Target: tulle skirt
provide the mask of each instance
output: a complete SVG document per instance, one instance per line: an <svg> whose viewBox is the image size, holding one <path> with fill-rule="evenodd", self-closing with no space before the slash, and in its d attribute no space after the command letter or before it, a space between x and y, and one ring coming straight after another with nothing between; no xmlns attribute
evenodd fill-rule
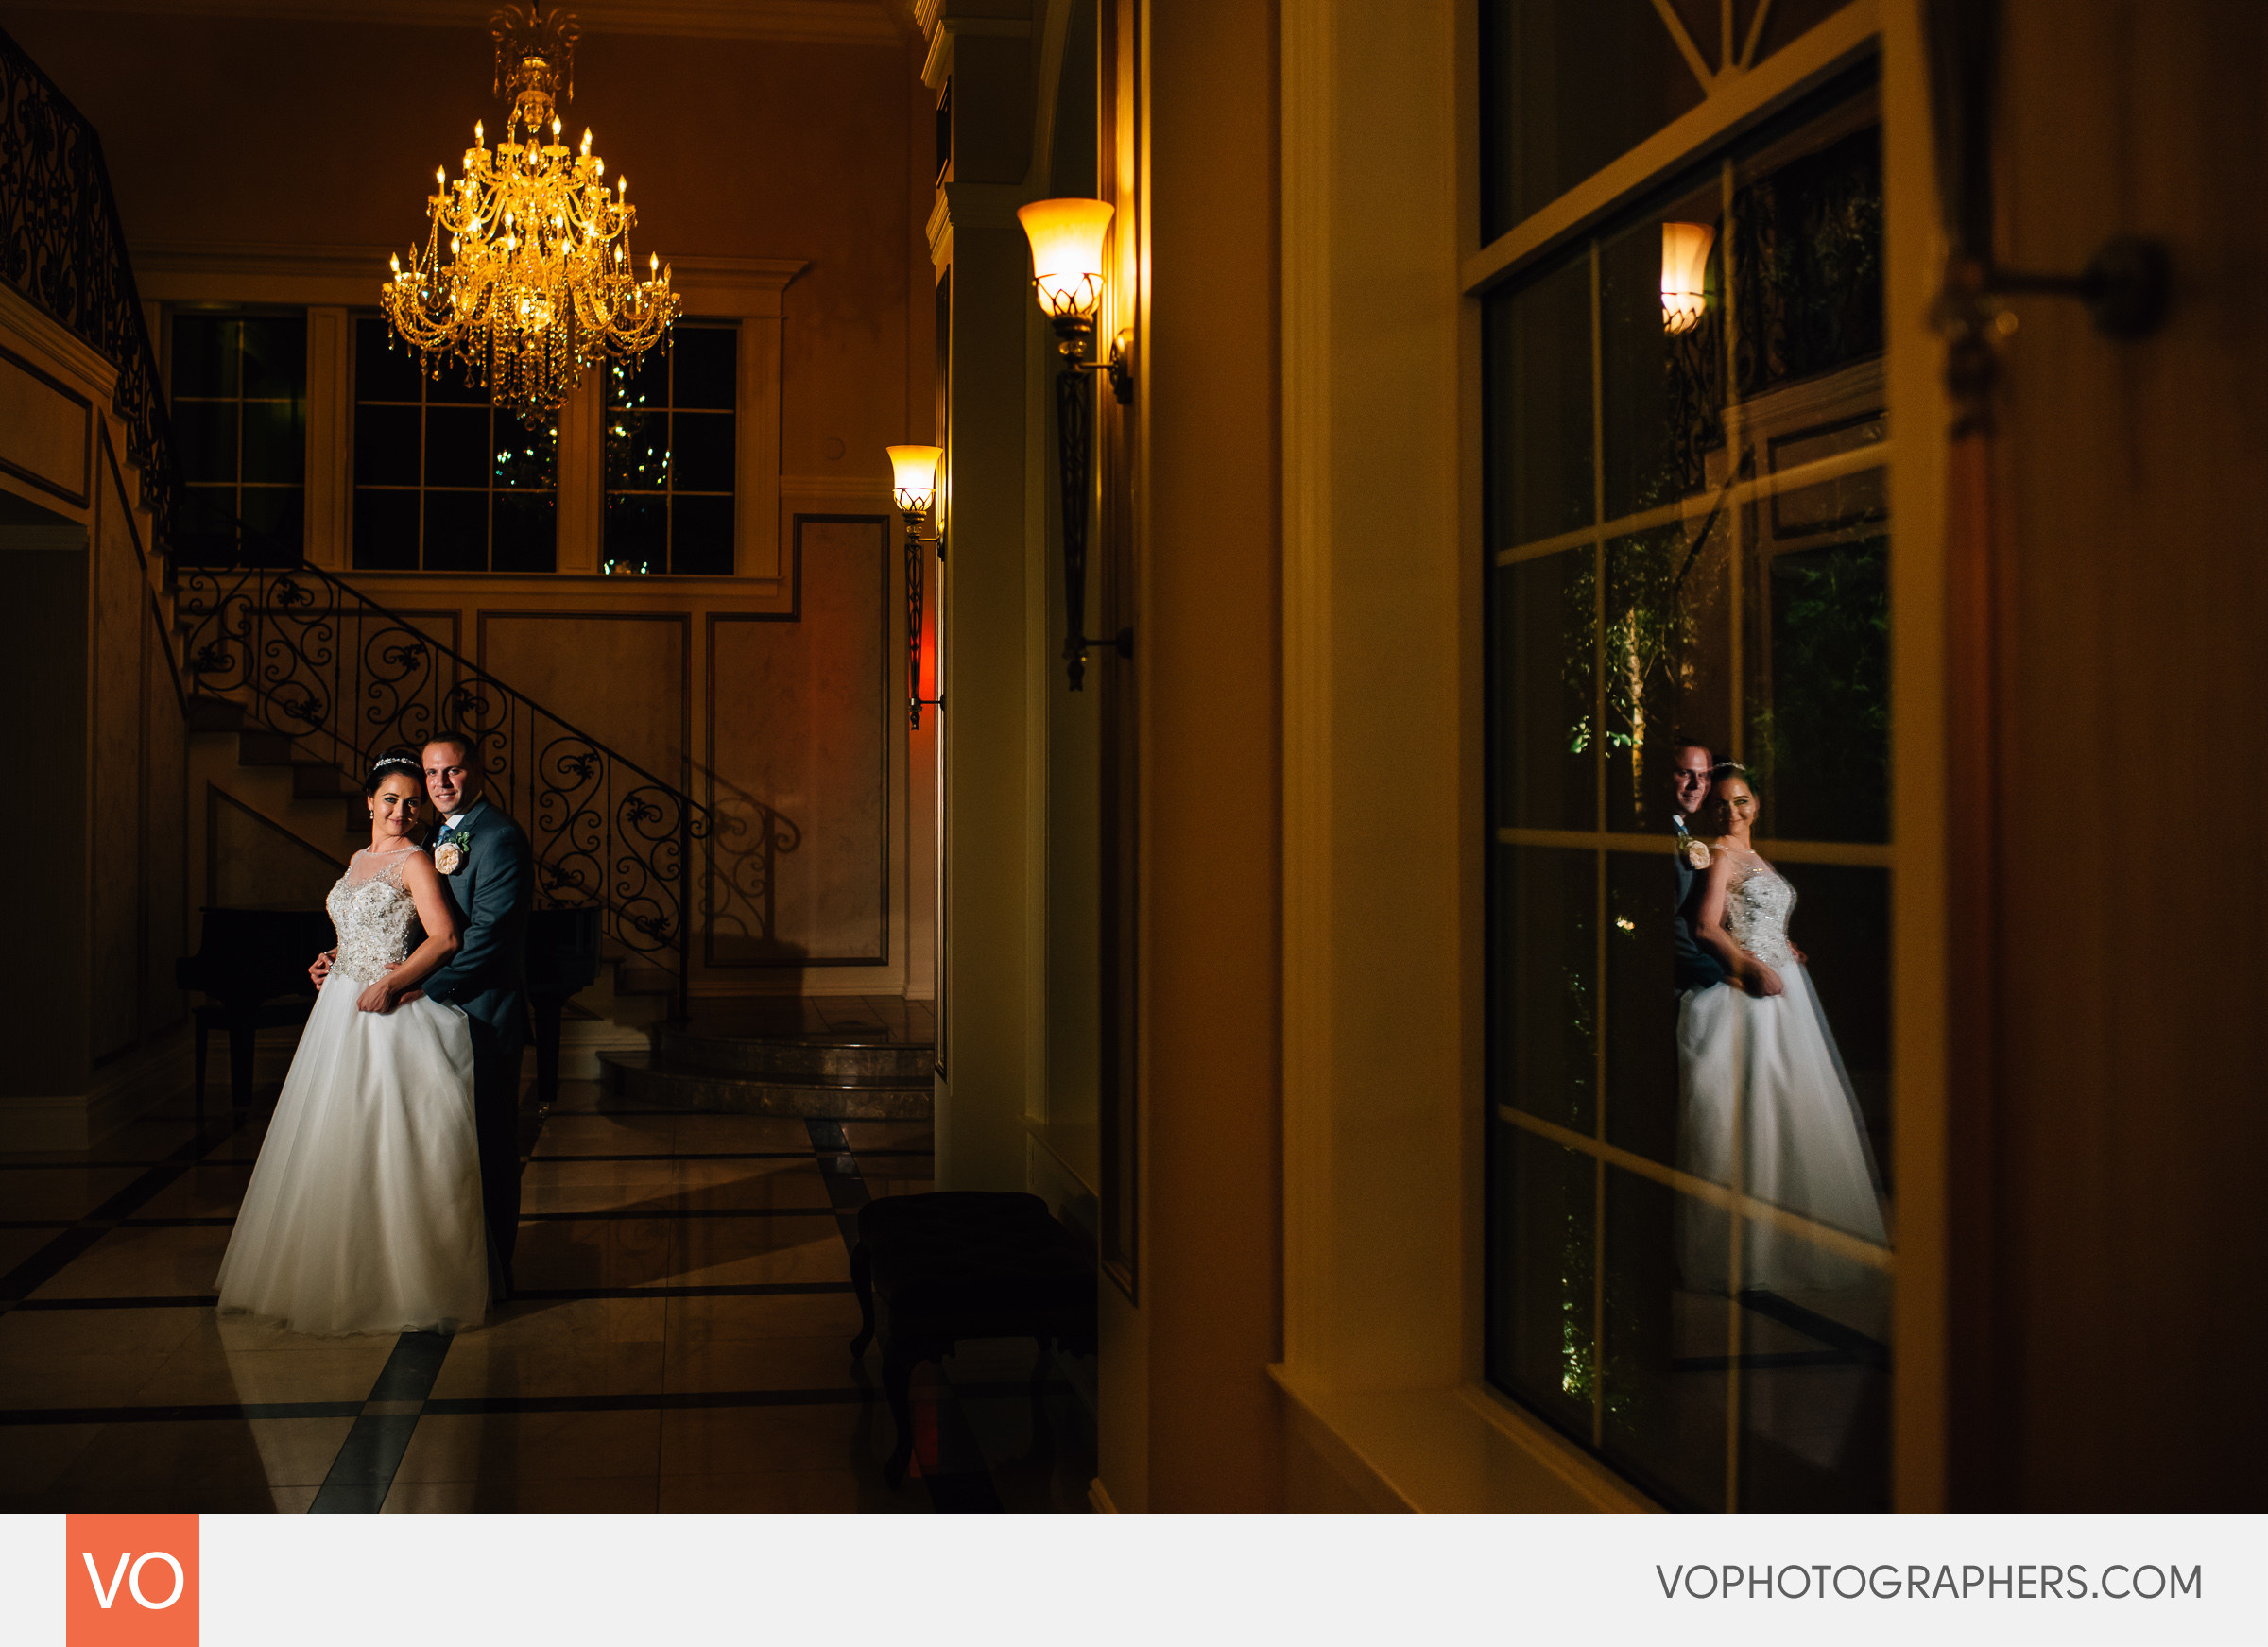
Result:
<svg viewBox="0 0 2268 1647"><path fill-rule="evenodd" d="M1804 1222L1750 1216L1741 1232L1740 1287L1778 1291L1865 1330L1878 1331L1887 1296L1886 1275L1832 1235L1838 1231L1877 1248L1888 1244L1875 1172L1860 1114L1830 1027L1804 966L1795 963L1777 969L1785 987L1779 996L1752 997L1731 983L1684 995L1678 1023L1682 1097L1677 1164L1690 1175L1730 1187ZM1725 1211L1692 1198L1683 1211L1678 1258L1689 1286L1716 1292L1731 1279L1731 1230ZM1738 1178L1734 1172L1736 1141L1744 1134ZM1828 1227L1814 1234L1804 1224Z"/></svg>
<svg viewBox="0 0 2268 1647"><path fill-rule="evenodd" d="M421 999L378 1015L355 1007L365 985L335 972L324 984L305 1027L237 1217L217 1280L220 1308L282 1322L296 1332L323 1335L454 1330L477 1325L485 1316L490 1291L472 1091L473 1054L466 1018L459 1008Z"/></svg>

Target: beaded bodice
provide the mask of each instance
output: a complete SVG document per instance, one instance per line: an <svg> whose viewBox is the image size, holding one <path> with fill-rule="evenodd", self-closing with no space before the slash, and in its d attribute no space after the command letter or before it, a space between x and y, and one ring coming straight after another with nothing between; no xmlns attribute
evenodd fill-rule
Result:
<svg viewBox="0 0 2268 1647"><path fill-rule="evenodd" d="M1727 895L1725 928L1737 945L1767 965L1778 969L1793 962L1794 956L1787 935L1787 924L1797 896L1793 885L1761 863L1737 864Z"/></svg>
<svg viewBox="0 0 2268 1647"><path fill-rule="evenodd" d="M407 851L377 859L361 852L326 898L326 907L338 937L334 971L366 985L382 980L387 968L404 960L410 950L410 934L417 921L416 905L403 879Z"/></svg>

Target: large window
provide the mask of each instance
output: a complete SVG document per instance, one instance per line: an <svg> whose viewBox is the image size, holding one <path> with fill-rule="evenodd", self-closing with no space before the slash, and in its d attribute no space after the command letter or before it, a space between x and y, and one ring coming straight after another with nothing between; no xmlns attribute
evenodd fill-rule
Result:
<svg viewBox="0 0 2268 1647"><path fill-rule="evenodd" d="M730 323L679 322L632 371L614 362L606 368L606 505L602 569L608 572L728 575L734 572L736 440L737 328Z"/></svg>
<svg viewBox="0 0 2268 1647"><path fill-rule="evenodd" d="M386 320L365 316L354 324L354 384L352 558L356 569L461 572L547 573L556 569L557 422L527 428L515 415L490 407L487 389L470 382L460 366L445 362L438 378L424 376L416 355L392 343Z"/></svg>
<svg viewBox="0 0 2268 1647"><path fill-rule="evenodd" d="M1707 1509L1887 1508L1890 1352L1889 607L1880 126L1869 70L1815 95L1487 294L1485 310L1489 618L1489 1379L1667 1503ZM1495 211L1518 214L1570 180L1524 159ZM1689 816L1672 788L1675 769L1702 763L1694 745L1729 770ZM1756 801L1752 856L1723 841L1742 792ZM1612 134L1626 145L1663 122L1651 101ZM1703 869L1678 847L1680 823L1715 848ZM1492 68L1500 106L1526 86L1501 58Z"/></svg>
<svg viewBox="0 0 2268 1647"><path fill-rule="evenodd" d="M237 550L233 520L242 520L256 535L246 542L247 551L290 564L303 553L304 485L306 458L306 324L303 315L175 315L172 324L172 422L178 460L190 502L181 529L181 556L190 562L229 559Z"/></svg>

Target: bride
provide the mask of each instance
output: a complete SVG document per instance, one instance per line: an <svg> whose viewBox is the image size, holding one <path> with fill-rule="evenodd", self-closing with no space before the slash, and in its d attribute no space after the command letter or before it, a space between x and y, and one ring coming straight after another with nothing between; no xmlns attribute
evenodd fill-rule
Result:
<svg viewBox="0 0 2268 1647"><path fill-rule="evenodd" d="M1678 1028L1683 1112L1678 1154L1680 1169L1878 1247L1888 1244L1871 1156L1841 1058L1800 952L1787 936L1796 892L1750 845L1757 798L1740 771L1721 768L1705 813L1717 837L1690 849L1707 873L1693 935L1727 966L1730 985L1689 991L1681 999ZM1842 1319L1879 1287L1870 1265L1766 1214L1744 1219L1740 1287L1775 1292ZM1723 1292L1730 1277L1730 1231L1726 1213L1694 1199L1687 1203L1678 1256L1690 1288ZM1744 1136L1738 1180L1734 1175L1737 1141Z"/></svg>
<svg viewBox="0 0 2268 1647"><path fill-rule="evenodd" d="M219 1309L273 1319L301 1333L331 1335L423 1330L448 1332L480 1324L490 1296L472 1087L474 1054L463 1011L424 998L417 986L458 949L458 923L434 866L415 842L424 787L417 755L393 749L375 762L365 783L372 834L325 901L339 940L271 1119L218 1276Z"/></svg>

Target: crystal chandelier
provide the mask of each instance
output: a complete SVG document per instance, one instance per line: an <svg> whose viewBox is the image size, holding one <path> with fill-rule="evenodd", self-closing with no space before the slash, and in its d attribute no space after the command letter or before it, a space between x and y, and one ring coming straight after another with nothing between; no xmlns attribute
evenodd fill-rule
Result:
<svg viewBox="0 0 2268 1647"><path fill-rule="evenodd" d="M455 183L438 168L427 240L405 267L398 255L380 300L394 331L437 373L436 355L455 355L493 402L532 426L552 416L590 366L608 353L633 364L663 335L681 305L657 255L650 260L648 279L638 281L627 243L636 210L627 204L627 179L609 188L587 129L577 154L563 145L556 102L573 99L572 60L578 30L573 17L556 11L540 18L533 3L498 11L490 21L497 45L496 90L512 100L503 142L490 149L480 122Z"/></svg>

